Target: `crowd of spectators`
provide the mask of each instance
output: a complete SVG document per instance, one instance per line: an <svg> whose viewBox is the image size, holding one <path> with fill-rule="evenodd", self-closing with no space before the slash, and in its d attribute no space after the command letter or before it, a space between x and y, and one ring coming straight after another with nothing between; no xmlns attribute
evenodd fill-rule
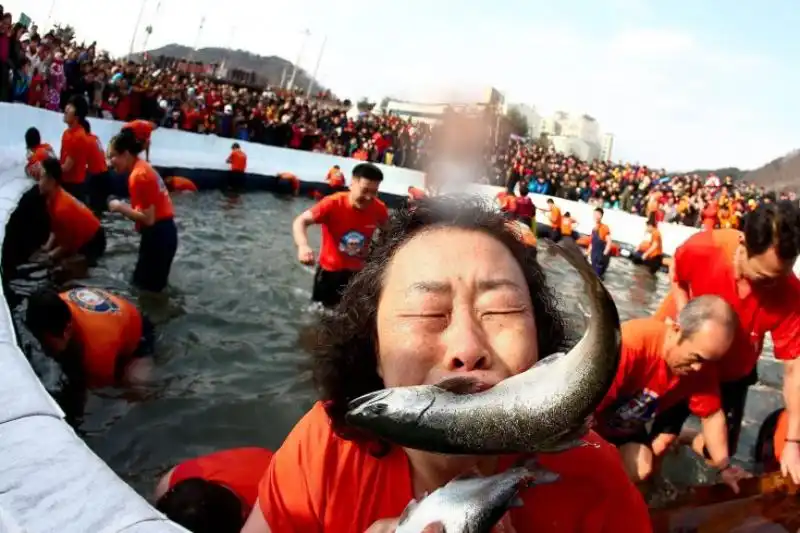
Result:
<svg viewBox="0 0 800 533"><path fill-rule="evenodd" d="M647 217L653 215L658 222L677 223L697 227L739 227L743 217L760 203L781 199L798 200L794 192L775 193L743 181L734 181L731 176L718 176L713 173L668 174L664 169L653 169L646 166L600 161L587 162L557 152L545 144L532 144L513 140L505 152L495 156L496 182L505 179L512 183L522 179L528 183L530 192L555 196L570 200L584 202L606 209L617 209Z"/></svg>
<svg viewBox="0 0 800 533"><path fill-rule="evenodd" d="M39 35L37 27L12 23L12 14L3 12L0 27L0 99L59 111L73 94L83 95L89 103L92 116L126 121L137 118L149 119L164 127L257 142L275 146L328 153L363 160L424 170L437 149L439 132L448 128L371 112L353 113L351 101L332 98L327 92L308 99L296 92L277 88L257 88L165 67L163 61L138 63L112 58L95 45L79 44L58 30ZM720 227L733 225L758 203L775 198L760 187L713 175L670 175L663 171L642 166L601 161L588 162L556 152L545 142L530 142L513 137L506 142L487 139L480 151L482 182L500 185L522 179L529 183L530 191L643 215L653 214L660 220L696 226L715 224Z"/></svg>

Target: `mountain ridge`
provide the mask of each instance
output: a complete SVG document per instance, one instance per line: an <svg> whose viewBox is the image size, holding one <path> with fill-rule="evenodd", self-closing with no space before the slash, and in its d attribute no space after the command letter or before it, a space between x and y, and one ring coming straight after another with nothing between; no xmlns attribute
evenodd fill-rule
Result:
<svg viewBox="0 0 800 533"><path fill-rule="evenodd" d="M189 47L175 43L171 43L161 47L134 54L131 59L141 60L145 53L152 57L162 56L188 60L189 59L206 64L224 64L228 70L237 69L245 71L251 71L255 73L259 84L276 86L280 84L285 69L287 82L291 75L293 63L279 56L263 56L243 50L218 47L206 47L195 50ZM295 79L294 86L304 91L313 77L301 67L298 67ZM325 87L315 80L314 85L314 92L325 91Z"/></svg>

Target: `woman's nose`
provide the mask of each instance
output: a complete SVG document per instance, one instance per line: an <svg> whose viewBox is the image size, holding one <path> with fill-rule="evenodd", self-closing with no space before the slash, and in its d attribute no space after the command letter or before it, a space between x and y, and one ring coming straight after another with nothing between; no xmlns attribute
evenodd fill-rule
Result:
<svg viewBox="0 0 800 533"><path fill-rule="evenodd" d="M465 316L456 317L454 312L446 337L446 348L444 364L448 370L470 371L487 369L491 364L490 350L485 332L476 318L470 313Z"/></svg>

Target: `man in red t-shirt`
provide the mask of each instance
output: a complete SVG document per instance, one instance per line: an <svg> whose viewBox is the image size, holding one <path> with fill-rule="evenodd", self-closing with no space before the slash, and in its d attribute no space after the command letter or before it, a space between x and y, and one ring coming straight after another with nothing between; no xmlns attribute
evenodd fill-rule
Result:
<svg viewBox="0 0 800 533"><path fill-rule="evenodd" d="M762 349L764 336L768 331L772 338L776 359L786 361L783 390L789 418L788 435L781 462L783 472L790 475L796 483L800 483L800 338L800 281L791 270L800 253L800 209L789 201L760 206L749 215L744 231L721 229L695 234L676 250L671 270L672 290L656 314L657 318L673 317L683 308L688 298L712 293L723 298L732 306L739 318L739 325L730 351L718 366L723 408L727 417L730 452L735 452L742 420L748 387L757 382L756 365ZM653 428L654 434L661 433L653 442L654 453L661 454L677 437L689 412L684 402L657 417Z"/></svg>
<svg viewBox="0 0 800 533"><path fill-rule="evenodd" d="M595 413L596 431L607 440L617 446L629 477L635 482L646 480L653 471L653 454L650 446L651 438L646 427L657 413L682 400L687 400L691 411L702 420L702 428L710 449L710 454L724 481L736 489L736 481L743 474L740 470L730 467L726 435L726 422L721 407L718 379L714 368L706 365L721 359L729 349L735 333L737 319L731 307L721 298L709 295L696 298L686 305L675 322L666 323L653 318L638 318L622 323L622 346L620 363L614 382Z"/></svg>
<svg viewBox="0 0 800 533"><path fill-rule="evenodd" d="M311 265L315 263L314 253L309 244L307 233L309 225L318 224L322 227L322 241L318 268L315 275L312 299L328 308L333 308L340 302L342 292L354 274L361 270L375 230L385 225L388 220L388 211L384 203L377 198L379 186L384 177L381 170L370 162L355 165L348 193L342 192L325 197L293 221L293 236L298 249L298 259L302 264Z"/></svg>
<svg viewBox="0 0 800 533"><path fill-rule="evenodd" d="M270 450L256 447L247 447L220 451L182 462L163 475L155 490L156 507L170 519L194 533L239 533L257 500L259 482L269 467L273 454Z"/></svg>

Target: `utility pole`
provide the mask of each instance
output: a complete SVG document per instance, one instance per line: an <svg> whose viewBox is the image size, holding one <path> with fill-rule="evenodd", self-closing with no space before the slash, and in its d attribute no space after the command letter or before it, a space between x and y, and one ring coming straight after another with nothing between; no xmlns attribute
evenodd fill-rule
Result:
<svg viewBox="0 0 800 533"><path fill-rule="evenodd" d="M141 22L144 12L146 6L147 0L142 0L142 1L138 16L136 20L130 45L129 55L133 55L134 51L135 41L139 26Z"/></svg>
<svg viewBox="0 0 800 533"><path fill-rule="evenodd" d="M314 71L312 76L309 82L306 98L310 98L319 69L320 65L322 59L328 36L326 34L323 39L318 56Z"/></svg>
<svg viewBox="0 0 800 533"><path fill-rule="evenodd" d="M187 61L192 61L195 53L198 47L205 21L205 14L201 18L195 42Z"/></svg>
<svg viewBox="0 0 800 533"><path fill-rule="evenodd" d="M149 39L152 34L153 30L153 25L151 24L146 27L145 32L145 38L142 44L142 49L147 52L147 46ZM162 0L159 0L153 17L154 22L156 20L162 4Z"/></svg>
<svg viewBox="0 0 800 533"><path fill-rule="evenodd" d="M296 60L293 66L292 72L287 86L287 90L292 90L295 80L299 64L302 59L303 54L310 32L307 28L303 32L303 38L299 52Z"/></svg>
<svg viewBox="0 0 800 533"><path fill-rule="evenodd" d="M49 11L48 12L47 20L45 25L42 29L44 34L44 31L48 31L49 28L53 18L53 15L56 3L56 0L52 0Z"/></svg>
<svg viewBox="0 0 800 533"><path fill-rule="evenodd" d="M279 87L281 88L279 89L284 89L285 87L286 80L287 74L287 68L285 65L282 72L282 74Z"/></svg>

